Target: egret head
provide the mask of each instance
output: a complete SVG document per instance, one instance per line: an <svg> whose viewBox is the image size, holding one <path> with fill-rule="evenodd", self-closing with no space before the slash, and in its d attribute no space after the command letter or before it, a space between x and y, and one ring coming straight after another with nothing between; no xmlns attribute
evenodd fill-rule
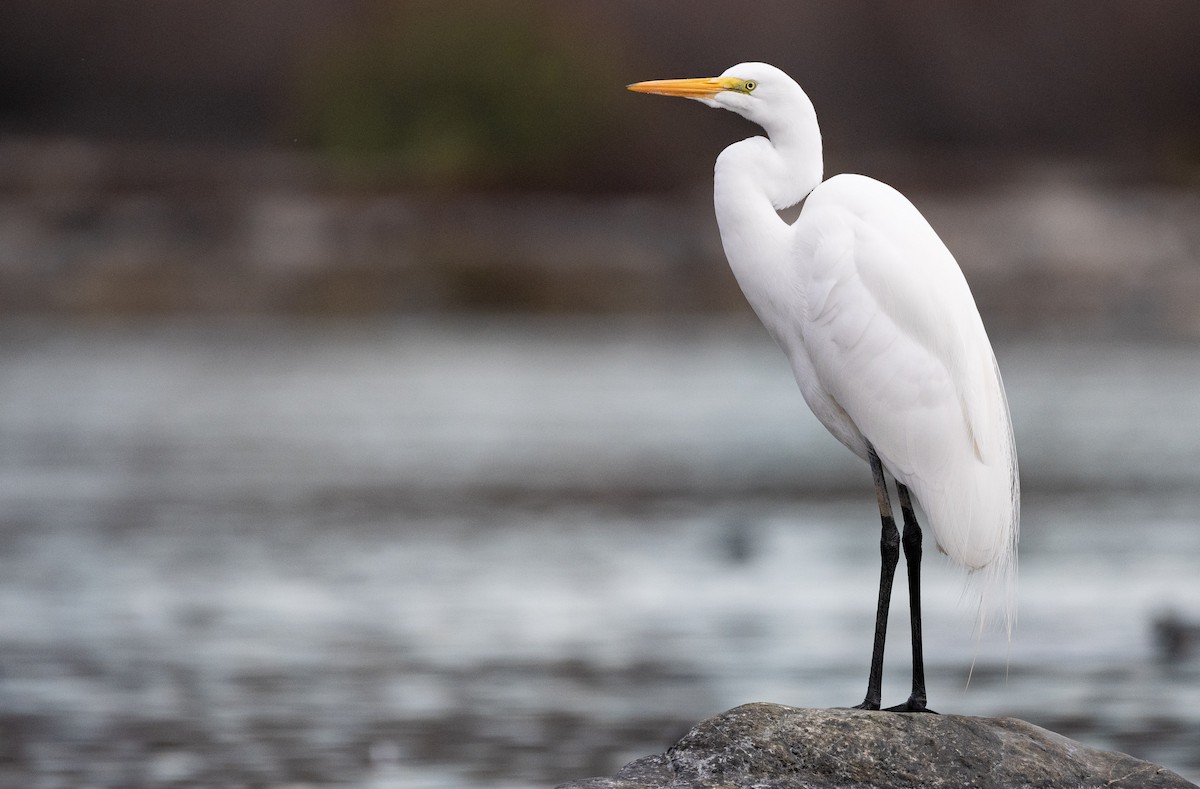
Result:
<svg viewBox="0 0 1200 789"><path fill-rule="evenodd" d="M647 81L628 85L629 90L695 99L709 106L733 111L766 130L768 146L761 145L763 138L758 136L729 145L717 159L716 174L738 172L748 174L756 190L765 194L777 209L795 205L821 182L823 171L821 136L813 105L799 85L778 68L759 62L748 62L733 66L717 77Z"/></svg>
<svg viewBox="0 0 1200 789"><path fill-rule="evenodd" d="M748 62L733 66L717 77L686 79L655 80L637 83L627 86L632 91L693 98L709 106L733 111L769 130L776 119L787 116L798 102L809 105L807 98L796 82L778 68L762 62Z"/></svg>

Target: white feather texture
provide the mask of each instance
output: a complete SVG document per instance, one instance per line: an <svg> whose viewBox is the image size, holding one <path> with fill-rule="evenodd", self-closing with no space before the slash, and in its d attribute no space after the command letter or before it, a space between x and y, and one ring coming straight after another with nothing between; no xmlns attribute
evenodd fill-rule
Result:
<svg viewBox="0 0 1200 789"><path fill-rule="evenodd" d="M1019 481L1009 411L993 352L970 289L955 259L920 212L895 189L861 175L838 175L822 183L821 137L811 102L798 85L778 69L759 62L729 68L722 77L753 81L751 92L726 91L702 98L707 104L735 111L762 126L769 135L741 141L721 152L715 171L715 207L726 256L750 304L790 360L802 394L816 416L837 439L865 460L873 446L887 472L912 491L941 550L980 580L981 622L996 611L1010 631L1014 620L1016 549L1019 527ZM806 200L797 221L788 225L776 210Z"/></svg>

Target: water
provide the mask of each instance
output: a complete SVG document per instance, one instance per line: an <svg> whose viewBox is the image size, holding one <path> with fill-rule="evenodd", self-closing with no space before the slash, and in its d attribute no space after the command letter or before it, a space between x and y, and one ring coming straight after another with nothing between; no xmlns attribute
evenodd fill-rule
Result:
<svg viewBox="0 0 1200 789"><path fill-rule="evenodd" d="M819 707L857 703L864 689L875 591L876 521L867 473L807 415L779 354L751 324L687 321L674 325L608 320L380 324L168 323L131 326L7 323L0 334L0 786L185 786L534 787L611 771L632 758L661 750L698 719L752 699ZM1094 745L1128 751L1200 780L1200 650L1169 659L1156 645L1151 622L1164 611L1200 623L1200 407L1200 349L1093 342L1004 344L999 351L1014 411L1026 489L1019 628L1011 644L992 633L975 640L960 573L936 559L928 562L926 632L931 704L942 711L1018 716ZM902 701L908 684L903 607L896 606L884 702Z"/></svg>

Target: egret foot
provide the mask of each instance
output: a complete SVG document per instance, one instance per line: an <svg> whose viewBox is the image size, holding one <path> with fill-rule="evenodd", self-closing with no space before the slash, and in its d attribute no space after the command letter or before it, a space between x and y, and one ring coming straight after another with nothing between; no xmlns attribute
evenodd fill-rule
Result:
<svg viewBox="0 0 1200 789"><path fill-rule="evenodd" d="M865 699L862 703L852 706L851 709L856 709L872 711L879 711L881 706L879 702L872 702Z"/></svg>
<svg viewBox="0 0 1200 789"><path fill-rule="evenodd" d="M918 700L911 698L903 704L887 708L883 711L903 713L918 713L939 714L934 711L927 708L925 700Z"/></svg>

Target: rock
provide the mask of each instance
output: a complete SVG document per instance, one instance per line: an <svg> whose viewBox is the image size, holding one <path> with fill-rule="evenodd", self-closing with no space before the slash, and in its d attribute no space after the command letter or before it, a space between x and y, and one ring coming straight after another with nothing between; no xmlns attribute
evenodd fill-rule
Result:
<svg viewBox="0 0 1200 789"><path fill-rule="evenodd" d="M559 789L824 789L866 789L870 787L938 789L1010 787L1069 789L1088 787L1155 789L1197 787L1165 768L1123 754L1092 748L1021 720L950 715L901 714L843 709L802 709L764 703L744 705L699 723L666 753L635 760L610 778L595 778L563 784Z"/></svg>

